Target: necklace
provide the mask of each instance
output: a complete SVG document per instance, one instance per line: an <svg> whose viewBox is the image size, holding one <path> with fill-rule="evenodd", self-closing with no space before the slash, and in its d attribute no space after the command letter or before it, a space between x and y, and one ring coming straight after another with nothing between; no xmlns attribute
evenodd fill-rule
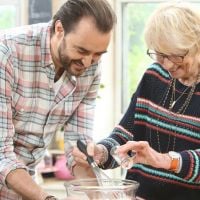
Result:
<svg viewBox="0 0 200 200"><path fill-rule="evenodd" d="M185 92L189 89L189 86L184 89L184 90L176 100L176 79L174 79L172 87L172 95L169 107L169 110L172 110L175 105L176 104L178 100L180 100L183 95L188 93Z"/></svg>
<svg viewBox="0 0 200 200"><path fill-rule="evenodd" d="M182 105L178 110L176 113L183 114L187 108L194 93L194 89L195 90L197 84L198 78L197 79L192 86L186 98L184 103ZM181 99L181 98L190 87L187 87L179 97L175 100L173 99L175 99L176 87L176 80L175 78L172 82L172 96L170 100L169 106L169 110L171 111L176 103L177 103L178 100Z"/></svg>
<svg viewBox="0 0 200 200"><path fill-rule="evenodd" d="M181 114L183 114L186 110L188 107L195 90L197 84L200 77L200 73L198 76L198 77L192 87L187 87L181 94L177 99L175 98L176 86L176 79L171 79L169 86L167 90L166 95L164 93L165 98L162 98L161 102L158 104L161 105L164 109L164 107L168 108L171 114L173 114L172 110L179 99L180 100L183 96L185 94L187 94L187 96L184 102L180 108L178 109L176 113ZM161 151L160 137L159 130L158 131L159 127L157 123L156 126L156 132L158 147L158 149L160 153L164 151ZM166 151L163 152L168 152L169 150L170 145L171 141L171 135L169 134L166 150ZM174 131L174 138L172 146L172 151L176 150L175 149L176 141L176 131ZM170 92L171 91L171 97L169 101L169 106L166 105L167 99L169 98ZM152 147L151 136L151 128L150 130L150 141ZM160 121L159 113L156 114L158 114L157 121ZM185 92L189 89L190 88L189 94Z"/></svg>

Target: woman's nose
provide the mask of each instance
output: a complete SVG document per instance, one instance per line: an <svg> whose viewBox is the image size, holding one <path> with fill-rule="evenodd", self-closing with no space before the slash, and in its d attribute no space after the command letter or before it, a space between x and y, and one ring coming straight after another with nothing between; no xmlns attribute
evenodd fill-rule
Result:
<svg viewBox="0 0 200 200"><path fill-rule="evenodd" d="M173 68L175 64L167 58L164 58L163 64L164 70L165 68L168 72L169 71Z"/></svg>

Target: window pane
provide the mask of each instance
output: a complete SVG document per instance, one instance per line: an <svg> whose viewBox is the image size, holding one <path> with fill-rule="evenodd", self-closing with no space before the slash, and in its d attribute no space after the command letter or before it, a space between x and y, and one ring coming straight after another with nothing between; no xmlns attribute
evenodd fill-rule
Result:
<svg viewBox="0 0 200 200"><path fill-rule="evenodd" d="M123 93L122 104L122 112L124 112L130 100L131 96L135 90L144 72L148 65L151 61L146 54L146 48L144 42L143 35L143 31L145 23L149 15L150 15L157 5L157 3L128 3L123 5L123 12L122 14L123 18L122 22L123 30L123 47L124 51L123 56L123 79L122 77L123 85L123 90L122 95Z"/></svg>
<svg viewBox="0 0 200 200"><path fill-rule="evenodd" d="M4 29L14 27L16 24L16 17L17 19L16 11L16 7L13 5L0 5L0 29Z"/></svg>

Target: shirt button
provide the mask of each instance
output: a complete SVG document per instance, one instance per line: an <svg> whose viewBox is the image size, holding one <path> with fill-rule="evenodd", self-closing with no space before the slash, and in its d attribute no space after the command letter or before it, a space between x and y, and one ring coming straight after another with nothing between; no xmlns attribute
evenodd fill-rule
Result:
<svg viewBox="0 0 200 200"><path fill-rule="evenodd" d="M22 108L21 107L20 112L24 112L24 109Z"/></svg>
<svg viewBox="0 0 200 200"><path fill-rule="evenodd" d="M49 85L49 88L52 89L54 87L51 85Z"/></svg>

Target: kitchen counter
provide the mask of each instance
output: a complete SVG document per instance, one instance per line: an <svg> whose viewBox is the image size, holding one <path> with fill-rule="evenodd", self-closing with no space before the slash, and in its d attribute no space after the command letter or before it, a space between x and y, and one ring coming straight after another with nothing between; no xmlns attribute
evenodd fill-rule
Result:
<svg viewBox="0 0 200 200"><path fill-rule="evenodd" d="M66 181L55 179L57 178L43 178L43 182L41 183L40 184L41 187L50 194L57 197L58 198L65 198L66 196L66 191L64 186L64 182Z"/></svg>

